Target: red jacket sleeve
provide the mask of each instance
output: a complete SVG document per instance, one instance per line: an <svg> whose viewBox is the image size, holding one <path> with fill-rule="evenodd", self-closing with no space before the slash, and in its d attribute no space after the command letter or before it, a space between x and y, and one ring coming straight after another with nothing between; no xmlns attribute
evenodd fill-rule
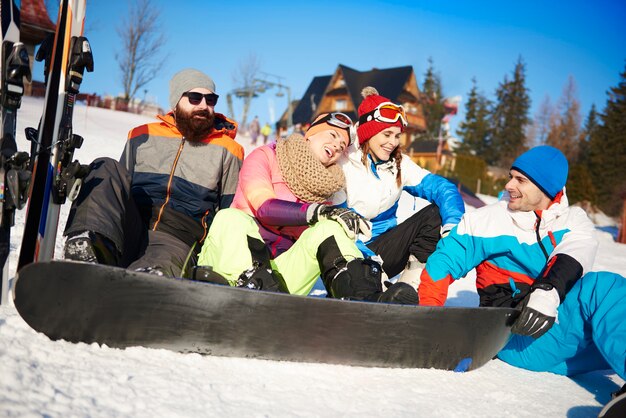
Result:
<svg viewBox="0 0 626 418"><path fill-rule="evenodd" d="M434 282L425 268L421 275L421 282L419 288L419 304L422 306L443 306L447 298L448 288L454 279L449 275L442 279Z"/></svg>

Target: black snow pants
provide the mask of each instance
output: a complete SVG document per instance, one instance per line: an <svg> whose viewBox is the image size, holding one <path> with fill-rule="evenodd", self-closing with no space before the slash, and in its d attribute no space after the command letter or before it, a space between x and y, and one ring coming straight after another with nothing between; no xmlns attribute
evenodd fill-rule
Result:
<svg viewBox="0 0 626 418"><path fill-rule="evenodd" d="M91 171L85 179L78 197L72 204L64 234L66 236L88 231L99 233L110 240L115 246L120 256L119 267L134 269L153 267L168 275L180 277L186 260L191 251L190 245L166 232L149 229L147 220L142 217L131 193L131 176L122 164L110 158L98 158L90 165ZM195 257L190 263L195 266Z"/></svg>
<svg viewBox="0 0 626 418"><path fill-rule="evenodd" d="M440 231L442 222L438 206L430 204L413 215L395 227L382 234L366 246L374 252L382 257L384 272L391 278L402 272L406 266L410 254L414 255L420 262L425 263L429 255L433 253L440 238Z"/></svg>

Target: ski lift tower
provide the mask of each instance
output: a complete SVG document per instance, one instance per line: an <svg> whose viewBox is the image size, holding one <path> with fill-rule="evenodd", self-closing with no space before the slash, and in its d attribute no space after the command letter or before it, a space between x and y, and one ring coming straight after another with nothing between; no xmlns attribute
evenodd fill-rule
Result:
<svg viewBox="0 0 626 418"><path fill-rule="evenodd" d="M293 111L292 106L291 95L291 91L290 87L282 83L283 77L262 72L258 73L264 78L254 79L254 82L256 86L256 91L262 93L271 88L278 88L278 92L276 94L277 97L282 97L286 94L283 92L283 88L287 94L288 105L287 110L287 130L291 129L293 124L292 115ZM270 81L269 78L276 79L276 81Z"/></svg>

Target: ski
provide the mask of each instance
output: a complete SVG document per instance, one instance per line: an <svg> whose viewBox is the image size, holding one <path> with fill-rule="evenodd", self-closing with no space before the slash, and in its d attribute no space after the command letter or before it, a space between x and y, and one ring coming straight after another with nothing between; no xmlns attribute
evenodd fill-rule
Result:
<svg viewBox="0 0 626 418"><path fill-rule="evenodd" d="M37 151L32 164L33 172L23 239L20 251L17 270L34 261L50 260L53 256L61 204L77 195L81 183L80 179L87 170L76 161L72 162L74 150L82 145L82 138L72 132L72 120L74 105L82 80L84 71L93 72L93 59L89 42L83 35L86 0L61 0L55 35L48 52L37 54L46 58L46 96L43 113L37 136Z"/></svg>
<svg viewBox="0 0 626 418"><path fill-rule="evenodd" d="M1 110L0 119L2 128L0 142L0 299L0 304L6 304L8 292L8 259L10 252L10 234L15 218L15 210L23 208L26 198L26 190L30 174L26 169L29 157L27 153L18 151L15 137L16 133L16 115L19 108L24 90L23 81L25 77L30 81L31 77L28 53L24 44L19 42L20 32L20 16L19 3L12 0L0 0L1 31L0 82L0 100Z"/></svg>

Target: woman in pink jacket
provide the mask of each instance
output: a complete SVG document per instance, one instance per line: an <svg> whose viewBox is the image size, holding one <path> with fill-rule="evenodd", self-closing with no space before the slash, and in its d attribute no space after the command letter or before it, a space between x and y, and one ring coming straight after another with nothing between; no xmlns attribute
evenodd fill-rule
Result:
<svg viewBox="0 0 626 418"><path fill-rule="evenodd" d="M330 295L337 298L404 303L417 303L416 290L405 284L396 285L383 293L380 280L381 268L376 262L364 259L355 244L356 235L370 235L370 224L352 210L329 205L332 196L343 191L346 182L343 173L336 163L349 145L352 121L343 113L327 113L317 117L304 135L293 134L288 138L256 149L244 160L235 197L231 208L219 211L214 220L199 257L199 266L209 266L231 285L270 290L278 290L301 295L309 294L320 274Z"/></svg>

